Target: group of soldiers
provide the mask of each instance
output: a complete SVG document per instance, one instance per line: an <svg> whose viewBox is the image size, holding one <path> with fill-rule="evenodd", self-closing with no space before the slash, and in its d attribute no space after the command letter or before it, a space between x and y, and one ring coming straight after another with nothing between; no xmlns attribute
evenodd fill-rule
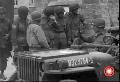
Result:
<svg viewBox="0 0 120 82"><path fill-rule="evenodd" d="M60 6L54 7L47 7L43 10L43 14L42 15L39 11L35 11L30 14L30 18L28 18L29 10L27 7L23 6L19 7L18 10L18 16L16 16L14 17L14 21L12 24L5 16L6 12L5 8L1 7L0 8L0 69L1 73L0 78L1 78L5 79L4 74L7 64L7 58L12 54L9 52L13 50L17 52L20 51L38 50L49 49L62 49L70 47L70 45L79 45L85 42L92 43L98 43L103 44L102 38L104 34L105 22L103 19L98 19L94 20L94 22L92 30L90 34L87 34L89 30L85 30L88 28L85 22L85 20L83 16L79 14L78 13L78 9L81 7L77 4L71 4L69 8L69 12L65 14L64 15L65 11L64 8Z"/></svg>

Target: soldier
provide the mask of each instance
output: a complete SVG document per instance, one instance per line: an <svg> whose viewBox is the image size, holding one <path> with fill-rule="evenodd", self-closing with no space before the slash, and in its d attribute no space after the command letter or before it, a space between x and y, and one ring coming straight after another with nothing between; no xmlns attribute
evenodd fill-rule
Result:
<svg viewBox="0 0 120 82"><path fill-rule="evenodd" d="M94 33L89 37L85 37L85 34L83 33L79 34L79 37L82 38L83 41L91 43L100 44L104 44L103 37L105 36L106 32L105 28L104 30L105 26L105 21L102 19L96 19L93 21L94 25L93 30L95 31L91 31L96 33Z"/></svg>
<svg viewBox="0 0 120 82"><path fill-rule="evenodd" d="M103 37L104 37L106 33L105 26L105 20L103 19L95 19L94 22L94 29L97 37L95 39L93 43L98 44L104 44Z"/></svg>
<svg viewBox="0 0 120 82"><path fill-rule="evenodd" d="M96 38L95 36L93 44L95 44L106 45L104 41L104 36L106 35L105 24L105 20L103 19L97 18L99 19L95 19L94 22L94 28L96 35L95 33ZM96 50L101 52L105 52L109 49L107 48L101 47L103 48L96 48ZM108 43L109 43L109 42L108 41Z"/></svg>
<svg viewBox="0 0 120 82"><path fill-rule="evenodd" d="M93 21L92 23L91 19L89 20L88 18L88 21L87 19L85 23L84 27L85 25L84 32L80 33L79 31L77 34L77 38L75 38L72 44L73 45L82 45L84 43L92 43L94 41L95 35L96 34L93 28Z"/></svg>
<svg viewBox="0 0 120 82"><path fill-rule="evenodd" d="M68 32L67 37L68 43L72 43L75 38L76 38L78 30L80 30L82 33L84 21L83 15L82 17L79 13L78 15L79 4L71 4L69 8L69 13L66 14L66 19L65 23L66 21L66 25Z"/></svg>
<svg viewBox="0 0 120 82"><path fill-rule="evenodd" d="M5 79L4 72L6 68L7 64L7 58L11 56L10 50L11 51L12 50L11 37L12 23L10 23L10 21L6 18L5 14L7 13L5 8L4 7L0 7L0 68L1 74L0 75L0 79L3 78L1 79Z"/></svg>
<svg viewBox="0 0 120 82"><path fill-rule="evenodd" d="M12 41L14 50L17 51L28 51L29 49L26 38L26 34L27 28L29 24L30 20L27 18L28 14L29 11L27 7L23 6L22 6L18 8L18 17L17 15L14 19L13 28L13 34L12 38L13 40Z"/></svg>
<svg viewBox="0 0 120 82"><path fill-rule="evenodd" d="M30 50L38 50L45 49L49 49L49 46L45 36L44 32L41 27L40 25L41 17L41 13L37 11L35 11L31 13L32 21L32 22L29 26L27 30L27 40Z"/></svg>
<svg viewBox="0 0 120 82"><path fill-rule="evenodd" d="M93 32L96 32L94 33L95 34L89 37L87 37L87 38L84 36L84 33L83 34L79 34L80 40L82 40L82 42L89 42L89 43L94 43L94 44L103 44L104 45L104 42L103 39L106 33L106 30L104 29L105 28L105 20L102 19L95 19L95 20L93 20L94 27L93 27L94 31ZM81 44L79 43L79 44ZM82 39L81 38L82 38ZM78 41L77 42L78 42ZM80 42L80 41L79 41Z"/></svg>
<svg viewBox="0 0 120 82"><path fill-rule="evenodd" d="M82 35L81 37L80 35L80 38L75 40L74 42L75 43L71 45L79 45L77 44L82 45L83 45L83 46L87 44L88 46L92 46L91 43L95 45L96 44L105 45L104 40L103 40L106 33L106 30L104 29L105 27L105 21L102 19L96 19L92 22L94 23L94 28L95 34L92 36L87 38ZM92 51L95 50L103 52L105 52L109 49L107 48L103 48L105 47L101 48L95 48L93 49L88 47L88 50ZM89 43L90 43L90 44L89 45ZM87 47L86 48L87 50Z"/></svg>
<svg viewBox="0 0 120 82"><path fill-rule="evenodd" d="M53 43L54 38L53 27L52 23L53 25L54 20L51 19L51 18L54 14L54 8L52 7L47 7L45 8L43 14L44 12L44 15L41 19L41 23L42 29L43 29L47 39L48 43L49 44L52 49L53 47L53 45L54 41Z"/></svg>
<svg viewBox="0 0 120 82"><path fill-rule="evenodd" d="M55 36L54 41L55 45L54 43L54 48L61 49L68 47L67 46L67 41L65 31L65 26L64 15L64 11L65 11L63 7L58 7L60 6L56 7L54 11L55 11L55 17L56 21L55 19L56 23L56 27L54 32L55 34L54 33Z"/></svg>

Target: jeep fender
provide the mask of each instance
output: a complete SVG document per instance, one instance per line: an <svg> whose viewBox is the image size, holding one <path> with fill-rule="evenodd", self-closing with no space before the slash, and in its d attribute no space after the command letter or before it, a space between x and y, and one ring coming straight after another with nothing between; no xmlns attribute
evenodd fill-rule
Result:
<svg viewBox="0 0 120 82"><path fill-rule="evenodd" d="M90 52L89 54L92 59L93 57L93 59L96 63L100 63L102 65L109 64L114 62L114 56L113 58L110 54L99 52Z"/></svg>

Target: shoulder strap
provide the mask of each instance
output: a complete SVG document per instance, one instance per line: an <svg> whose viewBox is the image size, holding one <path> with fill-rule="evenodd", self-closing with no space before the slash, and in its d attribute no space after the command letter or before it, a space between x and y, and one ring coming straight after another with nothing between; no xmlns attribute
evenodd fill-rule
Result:
<svg viewBox="0 0 120 82"><path fill-rule="evenodd" d="M36 40L39 42L38 38L35 33L34 31L33 34Z"/></svg>
<svg viewBox="0 0 120 82"><path fill-rule="evenodd" d="M34 31L33 34L39 45L41 45L38 38L35 33Z"/></svg>

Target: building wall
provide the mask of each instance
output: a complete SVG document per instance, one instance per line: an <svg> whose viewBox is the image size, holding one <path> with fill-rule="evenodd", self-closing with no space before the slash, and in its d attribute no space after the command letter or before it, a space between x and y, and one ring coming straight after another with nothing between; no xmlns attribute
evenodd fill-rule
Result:
<svg viewBox="0 0 120 82"><path fill-rule="evenodd" d="M15 5L13 6L16 8L21 7L19 6L24 6L29 7L29 0L14 0Z"/></svg>
<svg viewBox="0 0 120 82"><path fill-rule="evenodd" d="M119 15L119 0L83 0L84 7L83 10L82 8L84 17L89 18L103 18L106 22L106 27L110 27L111 24L110 19L110 17L114 25L115 26L119 25L119 23L117 19Z"/></svg>
<svg viewBox="0 0 120 82"><path fill-rule="evenodd" d="M35 4L35 0L14 0L14 14L17 14L17 11L20 6L25 6L29 8L30 12L30 13L34 11L36 8Z"/></svg>

